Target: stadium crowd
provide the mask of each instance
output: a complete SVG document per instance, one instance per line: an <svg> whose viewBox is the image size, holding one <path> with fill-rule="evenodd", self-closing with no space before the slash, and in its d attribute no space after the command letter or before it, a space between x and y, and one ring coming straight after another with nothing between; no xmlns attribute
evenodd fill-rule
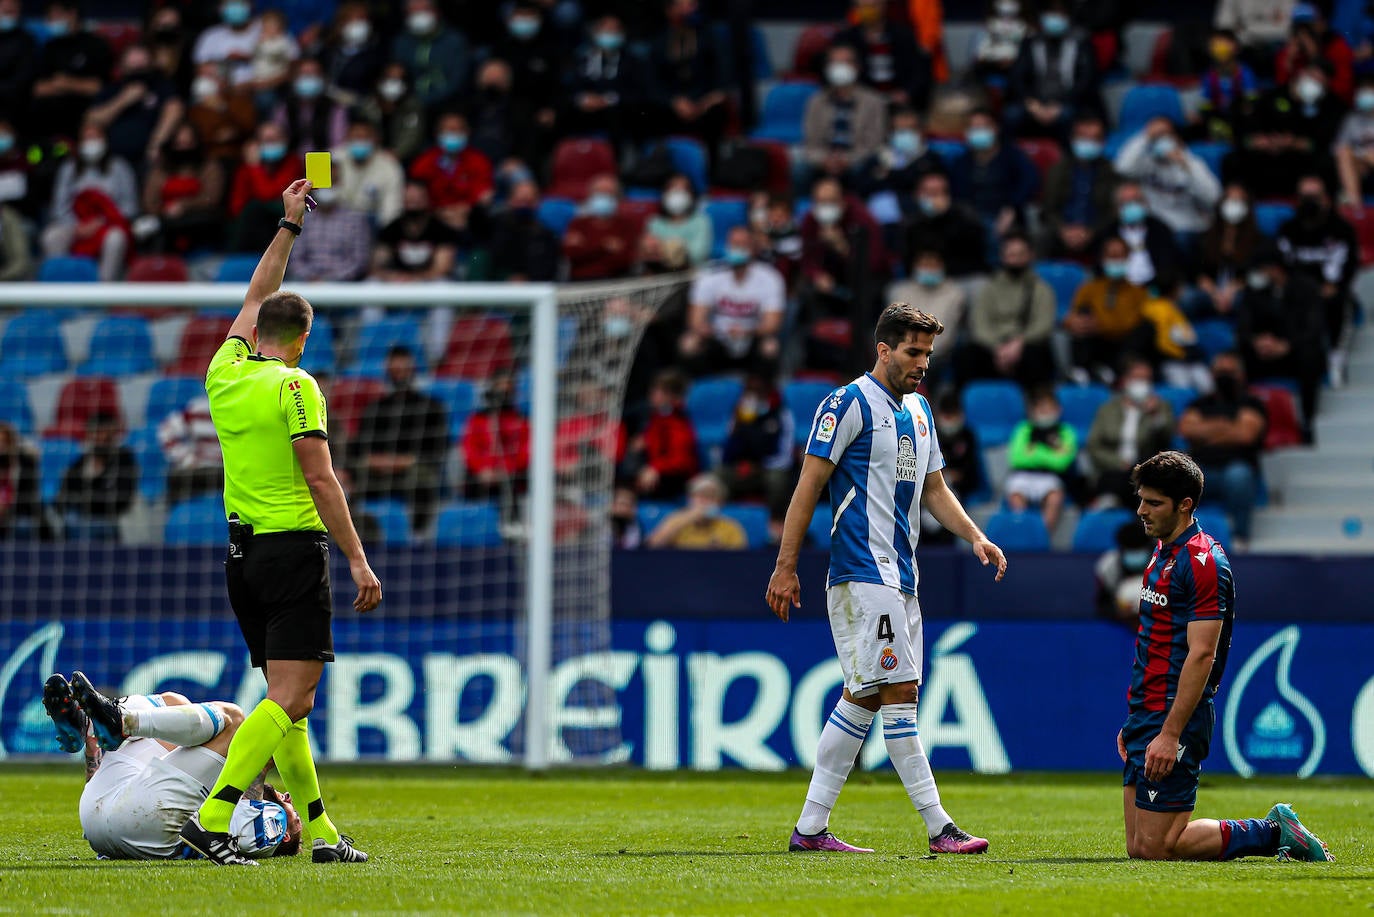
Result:
<svg viewBox="0 0 1374 917"><path fill-rule="evenodd" d="M1173 442L1200 461L1243 549L1262 490L1261 451L1311 441L1323 386L1341 384L1354 277L1374 234L1363 200L1374 180L1374 20L1331 2L1220 0L1211 28L1165 31L1148 74L1129 74L1121 61L1131 5L1100 0L992 0L976 33L967 72L950 72L937 0L852 0L842 21L806 27L786 72L772 73L758 30L701 0L508 0L492 3L237 0L152 3L143 23L87 20L77 0L47 0L40 16L23 17L19 0L0 0L0 280L244 280L280 215L280 190L302 174L305 151L333 150L334 175L292 257L287 282L591 281L692 272L693 279L651 322L635 362L622 427L604 430L594 393L559 423L560 458L590 441L616 458L612 525L617 546L742 547L775 539L815 404L868 363L872 324L886 301L911 301L947 325L926 384L954 486L967 501L1001 503L988 532L1011 548L1046 548L1067 504L1083 508L1075 547L1104 549L1128 515L1130 466ZM137 315L110 314L97 325L86 363L71 367L48 312L10 313L0 346L0 531L109 538L138 494L175 506L214 494L221 476L199 377L227 320L210 312L189 320L173 360L154 365ZM321 314L304 365L327 381L349 487L358 501L402 502L400 530L374 519L380 537L398 540L443 528L451 502L507 504L525 488L529 433L507 325L495 316L458 319L438 360L402 315L365 312L348 326L369 357ZM115 379L159 370L144 429L125 431ZM33 430L25 382L69 369L52 428ZM609 306L596 335L625 335L633 321ZM988 451L1005 448L1006 475L989 473Z"/></svg>

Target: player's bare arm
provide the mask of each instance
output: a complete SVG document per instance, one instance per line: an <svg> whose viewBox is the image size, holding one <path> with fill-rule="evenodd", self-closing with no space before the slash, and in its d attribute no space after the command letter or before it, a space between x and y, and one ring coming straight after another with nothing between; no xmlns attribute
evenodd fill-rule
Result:
<svg viewBox="0 0 1374 917"><path fill-rule="evenodd" d="M922 493L922 503L945 529L972 545L975 555L984 566L996 565L995 581L1001 582L1007 568L1007 560L1003 551L985 535L968 515L957 496L948 486L941 471L935 471L926 475Z"/></svg>
<svg viewBox="0 0 1374 917"><path fill-rule="evenodd" d="M766 599L770 608L784 623L789 620L791 607L800 607L800 586L797 568L799 553L818 501L836 466L826 459L807 454L803 459L799 480L786 513L777 560L767 588Z"/></svg>
<svg viewBox="0 0 1374 917"><path fill-rule="evenodd" d="M250 281L243 305L227 335L251 340L251 333L256 323L259 308L266 297L280 289L296 234L280 227L259 262ZM286 221L301 226L306 212L306 198L313 185L302 179L292 183L282 194Z"/></svg>
<svg viewBox="0 0 1374 917"><path fill-rule="evenodd" d="M295 440L292 445L320 517L349 562L350 572L358 592L353 604L356 611L366 613L377 607L382 597L380 581L368 564L364 550L352 520L345 496L333 468L328 442L321 437L307 436Z"/></svg>
<svg viewBox="0 0 1374 917"><path fill-rule="evenodd" d="M1222 629L1222 620L1194 621L1188 625L1188 653L1179 676L1176 695L1167 715L1160 734L1147 747L1145 757L1145 774L1147 779L1156 782L1164 779L1171 773L1178 758L1178 743L1184 729L1192 717L1203 694L1214 663Z"/></svg>

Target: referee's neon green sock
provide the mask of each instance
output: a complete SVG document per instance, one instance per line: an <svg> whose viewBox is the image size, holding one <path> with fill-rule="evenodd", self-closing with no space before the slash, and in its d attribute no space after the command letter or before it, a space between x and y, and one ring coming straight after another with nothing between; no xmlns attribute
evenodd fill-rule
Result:
<svg viewBox="0 0 1374 917"><path fill-rule="evenodd" d="M292 801L298 812L306 818L312 840L321 838L331 845L339 842L339 833L324 809L315 765L310 747L307 720L304 718L292 725L275 752L275 765L292 797Z"/></svg>
<svg viewBox="0 0 1374 917"><path fill-rule="evenodd" d="M270 699L263 699L244 720L232 738L224 767L209 796L203 803L199 811L202 826L210 831L228 832L231 815L244 791L264 768L291 728L291 721L284 709Z"/></svg>

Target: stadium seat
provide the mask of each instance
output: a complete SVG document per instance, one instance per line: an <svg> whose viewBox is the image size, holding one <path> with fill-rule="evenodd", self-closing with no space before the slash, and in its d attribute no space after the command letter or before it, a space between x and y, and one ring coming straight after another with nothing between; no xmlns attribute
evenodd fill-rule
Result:
<svg viewBox="0 0 1374 917"><path fill-rule="evenodd" d="M537 212L537 217L542 224L560 237L566 232L567 227L576 214L578 204L574 201L561 198L546 197L540 202Z"/></svg>
<svg viewBox="0 0 1374 917"><path fill-rule="evenodd" d="M256 255L229 255L222 260L216 269L215 282L248 284L260 258Z"/></svg>
<svg viewBox="0 0 1374 917"><path fill-rule="evenodd" d="M159 441L156 425L151 423L130 433L127 444L134 453L138 466L139 476L138 491L144 500L152 504L161 500L166 491L166 484L168 463Z"/></svg>
<svg viewBox="0 0 1374 917"><path fill-rule="evenodd" d="M172 507L165 524L164 543L170 546L208 546L219 545L224 542L226 529L226 516L221 494L213 494L191 498Z"/></svg>
<svg viewBox="0 0 1374 917"><path fill-rule="evenodd" d="M1058 386L1056 393L1061 404L1063 420L1073 426L1078 436L1080 448L1086 440L1094 419L1098 410L1111 396L1111 390L1105 385L1095 383L1084 386L1065 384Z"/></svg>
<svg viewBox="0 0 1374 917"><path fill-rule="evenodd" d="M1263 447L1265 451L1302 445L1301 421L1296 399L1289 389L1281 385L1262 384L1251 387L1250 393L1263 402L1267 418L1267 427Z"/></svg>
<svg viewBox="0 0 1374 917"><path fill-rule="evenodd" d="M712 199L705 202L705 211L712 224L713 241L711 258L723 257L729 230L734 227L748 224L748 201L733 199Z"/></svg>
<svg viewBox="0 0 1374 917"><path fill-rule="evenodd" d="M1212 173L1220 180L1222 162L1225 157L1232 149L1231 145L1224 143L1205 142L1189 144L1189 150L1205 162Z"/></svg>
<svg viewBox="0 0 1374 917"><path fill-rule="evenodd" d="M99 281L98 267L94 259L78 256L51 256L44 259L38 269L37 278L38 282L68 283L94 283Z"/></svg>
<svg viewBox="0 0 1374 917"><path fill-rule="evenodd" d="M359 505L362 513L370 515L377 524L382 545L407 545L411 540L411 526L409 509L404 501L396 499L363 500Z"/></svg>
<svg viewBox="0 0 1374 917"><path fill-rule="evenodd" d="M514 359L509 320L500 314L460 315L451 325L444 355L436 372L437 376L483 380L497 374L512 371Z"/></svg>
<svg viewBox="0 0 1374 917"><path fill-rule="evenodd" d="M727 437L736 405L743 391L743 383L733 376L703 377L693 382L686 397L686 409L691 419L696 434L699 450L704 452L713 447L723 445Z"/></svg>
<svg viewBox="0 0 1374 917"><path fill-rule="evenodd" d="M1205 507L1195 511L1194 515L1203 530L1212 536L1226 550L1231 550L1233 542L1233 535L1230 521L1225 512L1215 507Z"/></svg>
<svg viewBox="0 0 1374 917"><path fill-rule="evenodd" d="M19 380L66 370L68 365L63 339L58 322L54 321L52 312L30 310L18 314L6 324L0 342L0 378Z"/></svg>
<svg viewBox="0 0 1374 917"><path fill-rule="evenodd" d="M1366 265L1374 262L1374 208L1366 207L1361 207L1358 211L1350 207L1343 207L1340 213L1355 229L1360 250L1360 263Z"/></svg>
<svg viewBox="0 0 1374 917"><path fill-rule="evenodd" d="M1187 407L1198 397L1198 392L1191 387L1160 384L1156 386L1155 391L1160 398L1169 403L1173 410L1176 422Z"/></svg>
<svg viewBox="0 0 1374 917"><path fill-rule="evenodd" d="M666 138L663 142L666 146L675 170L688 176L691 180L694 188L699 195L705 194L708 187L708 158L706 149L700 140L693 137L674 136Z"/></svg>
<svg viewBox="0 0 1374 917"><path fill-rule="evenodd" d="M1122 525L1131 522L1135 517L1129 510L1121 508L1114 508L1085 512L1081 517L1073 534L1072 549L1077 552L1087 552L1100 553L1116 547L1115 534Z"/></svg>
<svg viewBox="0 0 1374 917"><path fill-rule="evenodd" d="M34 431L34 419L27 388L22 382L0 379L0 422L11 424L21 436L31 436Z"/></svg>
<svg viewBox="0 0 1374 917"><path fill-rule="evenodd" d="M447 411L450 439L456 439L464 429L470 416L478 408L478 386L473 382L465 379L451 378L435 378L428 387L428 394L443 403Z"/></svg>
<svg viewBox="0 0 1374 917"><path fill-rule="evenodd" d="M51 504L57 496L65 473L82 454L81 442L73 438L53 438L40 441L40 488L42 501L46 504Z"/></svg>
<svg viewBox="0 0 1374 917"><path fill-rule="evenodd" d="M334 325L328 317L316 311L312 321L310 334L299 367L314 375L333 375L336 370L336 351Z"/></svg>
<svg viewBox="0 0 1374 917"><path fill-rule="evenodd" d="M818 504L807 529L807 539L811 546L820 549L829 550L832 541L831 530L833 523L833 518L830 507L824 498Z"/></svg>
<svg viewBox="0 0 1374 917"><path fill-rule="evenodd" d="M801 381L795 380L787 383L782 389L784 404L791 413L794 424L794 438L798 447L804 446L809 437L811 426L821 401L839 387L825 381Z"/></svg>
<svg viewBox="0 0 1374 917"><path fill-rule="evenodd" d="M385 362L387 353L394 345L408 346L416 358L417 371L424 373L425 359L424 335L419 319L406 315L391 315L365 324L360 328L356 337L357 345L352 364L343 369L343 375L353 377L365 376L380 379L385 378Z"/></svg>
<svg viewBox="0 0 1374 917"><path fill-rule="evenodd" d="M1072 262L1045 262L1035 266L1036 273L1054 290L1057 307L1057 316L1060 320L1067 315L1077 291L1089 275L1083 266Z"/></svg>
<svg viewBox="0 0 1374 917"><path fill-rule="evenodd" d="M341 378L334 381L326 394L331 432L338 431L349 437L356 435L361 418L368 405L381 398L387 391L386 385L377 378Z"/></svg>
<svg viewBox="0 0 1374 917"><path fill-rule="evenodd" d="M637 508L637 521L639 525L642 538L646 539L657 527L667 515L681 508L686 504L682 501L639 501Z"/></svg>
<svg viewBox="0 0 1374 917"><path fill-rule="evenodd" d="M1009 439L1013 428L1025 418L1025 404L1021 389L1014 382L995 380L972 381L963 391L962 400L967 420L982 447L1005 445Z"/></svg>
<svg viewBox="0 0 1374 917"><path fill-rule="evenodd" d="M952 168L956 162L968 155L967 147L963 140L931 138L928 144L930 150L940 156L947 168Z"/></svg>
<svg viewBox="0 0 1374 917"><path fill-rule="evenodd" d="M493 547L502 544L499 515L496 505L488 502L475 503L456 501L444 506L437 517L436 543L443 547Z"/></svg>
<svg viewBox="0 0 1374 917"><path fill-rule="evenodd" d="M213 356L223 344L232 324L232 319L220 316L198 315L190 320L182 331L177 357L166 370L168 375L192 376L203 378Z"/></svg>
<svg viewBox="0 0 1374 917"><path fill-rule="evenodd" d="M763 151L768 158L768 174L766 190L773 194L787 194L791 187L791 162L789 149L786 144L774 141L755 138L749 145Z"/></svg>
<svg viewBox="0 0 1374 917"><path fill-rule="evenodd" d="M1183 107L1179 91L1172 85L1136 85L1127 91L1122 103L1117 126L1119 132L1133 133L1143 128L1148 121L1157 116L1167 117L1176 125L1182 126L1185 122Z"/></svg>
<svg viewBox="0 0 1374 917"><path fill-rule="evenodd" d="M792 65L789 79L819 79L823 67L825 54L838 30L838 26L830 23L820 23L805 26L798 36L794 49Z"/></svg>
<svg viewBox="0 0 1374 917"><path fill-rule="evenodd" d="M1290 204L1271 202L1259 202L1254 205L1254 214L1258 227L1263 234L1271 238L1276 236L1282 224L1294 215L1294 208Z"/></svg>
<svg viewBox="0 0 1374 917"><path fill-rule="evenodd" d="M150 389L146 409L146 417L147 425L155 428L169 415L183 410L192 400L205 395L203 378L188 376L163 377L155 381Z"/></svg>
<svg viewBox="0 0 1374 917"><path fill-rule="evenodd" d="M137 315L111 315L100 320L95 327L90 341L89 358L75 370L80 376L104 375L116 378L154 371L156 367L151 330L147 319Z"/></svg>
<svg viewBox="0 0 1374 917"><path fill-rule="evenodd" d="M1236 348L1236 336L1234 326L1226 319L1209 319L1195 323L1194 328L1197 335L1198 345L1209 361L1218 354Z"/></svg>
<svg viewBox="0 0 1374 917"><path fill-rule="evenodd" d="M1042 187L1045 178L1049 171L1063 156L1063 152L1058 143L1053 140L1042 138L1022 138L1015 143L1019 148L1034 164L1039 174Z"/></svg>
<svg viewBox="0 0 1374 917"><path fill-rule="evenodd" d="M547 196L569 198L580 202L585 197L587 185L593 177L603 173L618 174L617 162L614 150L606 140L591 138L570 138L559 142L553 153L550 185L545 192Z"/></svg>
<svg viewBox="0 0 1374 917"><path fill-rule="evenodd" d="M770 140L790 144L799 144L802 139L802 125L804 113L811 96L820 88L814 83L788 82L774 85L765 96L758 128L750 136L754 139Z"/></svg>
<svg viewBox="0 0 1374 917"><path fill-rule="evenodd" d="M738 522L744 530L748 540L748 547L752 549L766 548L770 544L769 521L770 517L767 507L751 504L726 504L722 510L722 515Z"/></svg>
<svg viewBox="0 0 1374 917"><path fill-rule="evenodd" d="M1004 510L995 513L988 519L985 529L988 538L1008 552L1041 552L1050 550L1050 536L1039 513L1035 511L1016 512Z"/></svg>
<svg viewBox="0 0 1374 917"><path fill-rule="evenodd" d="M558 325L557 359L560 370L565 368L577 345L580 320L577 315L565 315L560 317Z"/></svg>
<svg viewBox="0 0 1374 917"><path fill-rule="evenodd" d="M54 422L43 433L44 437L80 439L84 438L88 419L96 414L109 414L121 419L118 389L113 379L103 376L82 376L71 379L64 385L59 395Z"/></svg>
<svg viewBox="0 0 1374 917"><path fill-rule="evenodd" d="M125 276L126 282L157 283L183 283L189 281L189 273L185 260L175 255L145 255L136 257L129 263Z"/></svg>

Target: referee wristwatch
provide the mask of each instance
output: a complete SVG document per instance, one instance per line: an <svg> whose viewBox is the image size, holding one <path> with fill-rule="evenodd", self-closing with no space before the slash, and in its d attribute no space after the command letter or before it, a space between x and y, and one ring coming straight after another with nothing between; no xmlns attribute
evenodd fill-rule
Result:
<svg viewBox="0 0 1374 917"><path fill-rule="evenodd" d="M297 223L292 222L283 217L278 222L278 228L287 230L296 236L300 236L303 229L302 225Z"/></svg>

